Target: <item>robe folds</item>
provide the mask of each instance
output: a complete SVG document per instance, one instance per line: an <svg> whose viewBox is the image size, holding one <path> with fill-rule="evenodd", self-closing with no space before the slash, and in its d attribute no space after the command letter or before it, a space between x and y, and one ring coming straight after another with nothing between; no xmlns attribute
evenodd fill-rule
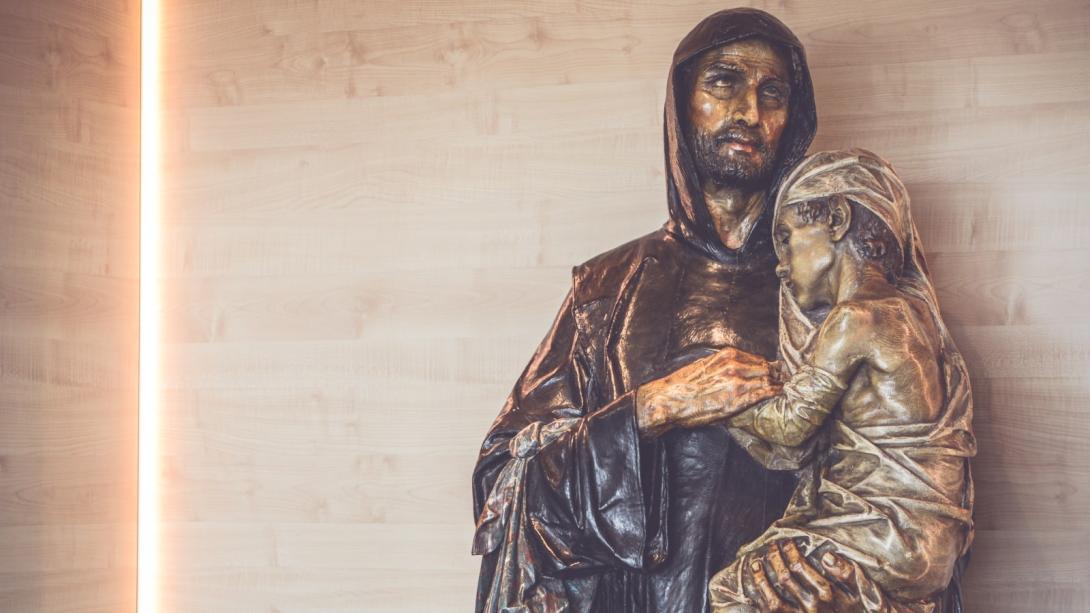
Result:
<svg viewBox="0 0 1090 613"><path fill-rule="evenodd" d="M641 441L635 422L634 388L727 344L771 357L775 346L775 281L768 256L744 266L712 263L661 231L607 257L622 258L633 266L581 267L558 318L487 437L475 477L478 523L475 551L485 555L479 607L493 611L704 611L708 577L729 561L735 549L754 537L781 514L795 483L792 473L764 470L719 426L673 431L653 441ZM612 295L593 296L605 279L592 278L596 269L627 277L613 281L623 288L621 305ZM705 299L699 290L715 288L714 299ZM746 296L745 306L730 303L739 296Z"/></svg>

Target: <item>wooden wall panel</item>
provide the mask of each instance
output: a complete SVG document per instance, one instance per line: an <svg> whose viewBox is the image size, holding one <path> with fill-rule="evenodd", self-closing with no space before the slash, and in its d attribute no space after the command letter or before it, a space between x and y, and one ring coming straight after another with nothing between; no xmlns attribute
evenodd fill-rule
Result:
<svg viewBox="0 0 1090 613"><path fill-rule="evenodd" d="M471 606L477 562L468 555L472 525L469 476L480 440L563 298L572 265L657 227L665 218L660 121L666 70L675 44L700 18L724 6L713 2L354 0L180 0L167 5L166 340L166 598L170 611L465 611ZM1090 5L1076 0L832 1L754 3L788 22L807 46L816 82L820 125L816 148L864 146L890 158L908 183L948 321L973 370L981 451L977 464L979 538L967 584L970 612L1090 611L1090 494L1090 418L1090 292L1086 269L1090 248L1090 177Z"/></svg>
<svg viewBox="0 0 1090 613"><path fill-rule="evenodd" d="M138 227L139 13L137 3L105 0L86 2L0 0L0 449L0 610L20 613L107 612L132 611L135 605L137 323Z"/></svg>

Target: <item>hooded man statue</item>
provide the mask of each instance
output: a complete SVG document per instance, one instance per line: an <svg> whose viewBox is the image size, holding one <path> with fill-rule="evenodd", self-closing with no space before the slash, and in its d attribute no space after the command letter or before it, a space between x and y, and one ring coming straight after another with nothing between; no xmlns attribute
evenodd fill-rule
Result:
<svg viewBox="0 0 1090 613"><path fill-rule="evenodd" d="M746 356L777 357L778 282L770 233L771 203L781 179L802 159L816 131L816 114L812 85L801 43L782 22L757 9L733 9L708 16L685 37L674 55L667 86L664 132L669 220L662 228L574 267L572 286L552 326L528 364L484 440L473 476L476 531L473 550L483 558L475 610L490 612L706 612L709 577L734 559L736 551L780 517L796 484L792 473L771 471L754 461L731 437L721 420L733 409L763 399L758 394L769 387L766 366Z"/></svg>

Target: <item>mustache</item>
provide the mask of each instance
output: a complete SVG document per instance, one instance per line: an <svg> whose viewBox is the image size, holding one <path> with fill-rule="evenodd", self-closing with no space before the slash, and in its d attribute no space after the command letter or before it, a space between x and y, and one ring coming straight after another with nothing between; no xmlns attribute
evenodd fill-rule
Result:
<svg viewBox="0 0 1090 613"><path fill-rule="evenodd" d="M714 135L713 140L714 144L717 149L730 142L739 142L753 147L763 154L768 155L769 152L767 144L759 132L733 126L724 129Z"/></svg>

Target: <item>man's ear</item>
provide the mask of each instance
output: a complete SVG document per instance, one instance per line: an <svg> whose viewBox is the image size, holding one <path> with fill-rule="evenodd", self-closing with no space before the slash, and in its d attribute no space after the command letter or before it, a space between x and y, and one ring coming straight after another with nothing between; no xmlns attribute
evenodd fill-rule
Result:
<svg viewBox="0 0 1090 613"><path fill-rule="evenodd" d="M844 238L850 226L852 211L850 204L845 197L837 195L833 200L831 204L829 230L833 241L838 242Z"/></svg>

